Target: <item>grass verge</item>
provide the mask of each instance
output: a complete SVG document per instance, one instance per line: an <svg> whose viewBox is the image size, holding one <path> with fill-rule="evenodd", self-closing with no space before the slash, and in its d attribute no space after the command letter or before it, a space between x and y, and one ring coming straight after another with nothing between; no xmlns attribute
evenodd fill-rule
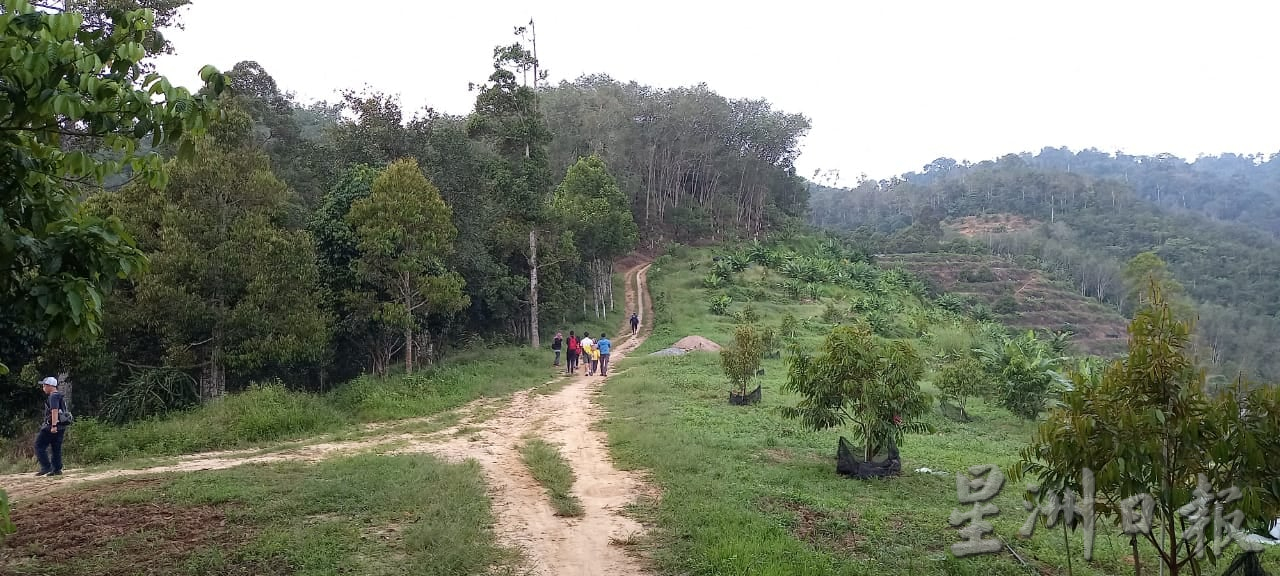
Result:
<svg viewBox="0 0 1280 576"><path fill-rule="evenodd" d="M524 462L532 475L545 489L558 517L578 517L585 513L578 498L571 493L574 476L572 469L556 447L540 439L530 438L519 448Z"/></svg>
<svg viewBox="0 0 1280 576"><path fill-rule="evenodd" d="M0 574L54 576L86 574L131 575L367 574L372 575L411 574L438 575L481 574L495 566L510 566L515 556L494 544L489 503L477 464L449 464L425 455L404 456L362 456L329 460L321 463L254 466L171 477L136 479L77 488L74 499L58 492L14 510L18 533L6 541L0 557Z"/></svg>
<svg viewBox="0 0 1280 576"><path fill-rule="evenodd" d="M401 420L441 413L480 398L499 397L546 382L553 372L546 352L512 348L455 355L440 365L412 375L394 375L384 378L364 376L325 394L290 391L278 385L257 386L240 393L231 394L188 411L118 426L87 418L78 421L68 432L64 453L69 464L81 466L149 457L179 455L206 451L261 447L269 443L303 439L323 434L355 431L361 423ZM31 460L10 455L11 462L23 468L33 466Z"/></svg>

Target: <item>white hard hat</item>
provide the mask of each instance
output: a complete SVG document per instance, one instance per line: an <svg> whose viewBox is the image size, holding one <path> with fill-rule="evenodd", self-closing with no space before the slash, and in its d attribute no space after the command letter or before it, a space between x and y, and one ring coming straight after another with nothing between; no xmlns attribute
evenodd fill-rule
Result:
<svg viewBox="0 0 1280 576"><path fill-rule="evenodd" d="M41 386L42 385L54 387L58 387L59 384L56 378L52 377L47 377L40 381Z"/></svg>

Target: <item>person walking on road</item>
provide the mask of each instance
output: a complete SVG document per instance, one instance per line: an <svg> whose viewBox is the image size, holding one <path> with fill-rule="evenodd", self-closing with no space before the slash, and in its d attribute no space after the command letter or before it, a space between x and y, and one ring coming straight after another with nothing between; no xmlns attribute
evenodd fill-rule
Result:
<svg viewBox="0 0 1280 576"><path fill-rule="evenodd" d="M630 325L633 338L638 332L639 322L638 313L634 312L633 313L630 318Z"/></svg>
<svg viewBox="0 0 1280 576"><path fill-rule="evenodd" d="M64 396L58 389L59 383L55 377L46 377L40 383L47 397L42 415L41 426L37 434L34 446L36 457L40 467L37 476L57 476L62 474L63 461L62 450L67 424L70 414L66 407Z"/></svg>
<svg viewBox="0 0 1280 576"><path fill-rule="evenodd" d="M593 375L592 366L592 356L594 345L594 341L590 338L589 333L584 332L583 336L579 343L582 349L582 358L586 363L586 373L588 376Z"/></svg>
<svg viewBox="0 0 1280 576"><path fill-rule="evenodd" d="M551 347L554 352L553 366L557 368L560 364L560 358L563 340L561 332L557 331L553 339Z"/></svg>
<svg viewBox="0 0 1280 576"><path fill-rule="evenodd" d="M608 369L612 343L608 338L607 335L602 333L599 339L595 344L599 354L599 365L600 375L603 377L608 375Z"/></svg>
<svg viewBox="0 0 1280 576"><path fill-rule="evenodd" d="M570 331L567 343L566 360L566 374L571 374L575 373L578 365L579 357L581 350L578 339L573 331Z"/></svg>
<svg viewBox="0 0 1280 576"><path fill-rule="evenodd" d="M598 374L599 359L600 357L599 352L598 341L594 341L590 349L590 358L589 371L588 375L594 375Z"/></svg>

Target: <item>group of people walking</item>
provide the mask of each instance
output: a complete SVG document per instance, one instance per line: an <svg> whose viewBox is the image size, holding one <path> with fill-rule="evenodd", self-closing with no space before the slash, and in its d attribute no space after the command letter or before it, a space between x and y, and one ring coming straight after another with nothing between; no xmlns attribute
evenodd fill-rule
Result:
<svg viewBox="0 0 1280 576"><path fill-rule="evenodd" d="M612 343L605 333L601 333L597 339L592 339L589 333L584 332L580 338L576 335L574 331L570 331L566 340L560 331L556 333L552 341L552 349L554 353L554 360L553 365L559 367L562 349L565 353L566 374L575 374L585 359L586 375L591 376L598 374L603 377L608 375L609 364L612 347ZM638 333L639 325L638 314L632 313L630 320L630 324L633 336Z"/></svg>

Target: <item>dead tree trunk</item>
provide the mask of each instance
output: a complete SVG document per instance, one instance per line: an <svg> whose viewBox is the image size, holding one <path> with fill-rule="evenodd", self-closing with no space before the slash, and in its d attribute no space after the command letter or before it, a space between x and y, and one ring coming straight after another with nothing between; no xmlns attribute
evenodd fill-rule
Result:
<svg viewBox="0 0 1280 576"><path fill-rule="evenodd" d="M538 271L537 248L537 229L531 229L529 235L529 246L530 250L528 259L529 265L530 285L529 290L530 320L529 325L531 346L535 349L540 348L538 320L539 307L538 298Z"/></svg>

